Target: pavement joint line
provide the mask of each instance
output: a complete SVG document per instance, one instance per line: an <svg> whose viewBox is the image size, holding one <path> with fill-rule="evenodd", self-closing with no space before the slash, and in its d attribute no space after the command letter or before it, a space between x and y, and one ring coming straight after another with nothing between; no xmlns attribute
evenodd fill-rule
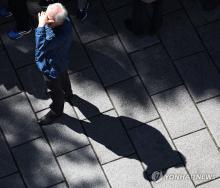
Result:
<svg viewBox="0 0 220 188"><path fill-rule="evenodd" d="M18 148L18 147L22 147L23 145L28 144L32 142L41 138L43 138L43 134L42 136L39 136L35 138L21 143L14 146L10 147L12 150Z"/></svg>
<svg viewBox="0 0 220 188"><path fill-rule="evenodd" d="M198 188L202 185L204 185L214 181L220 179L220 177L219 177L212 179L202 183L196 185L197 188L198 186Z"/></svg>
<svg viewBox="0 0 220 188"><path fill-rule="evenodd" d="M172 138L172 140L175 140L180 139L186 136L199 132L205 130L207 130L207 127L204 127L199 129L186 134L184 134L180 136Z"/></svg>
<svg viewBox="0 0 220 188"><path fill-rule="evenodd" d="M143 126L147 126L145 125L148 124L157 120L160 120L160 117L153 119L149 121L145 122L142 123L142 122L136 126L129 128L128 127L128 131L132 131L132 130Z"/></svg>
<svg viewBox="0 0 220 188"><path fill-rule="evenodd" d="M10 173L8 174L0 177L0 180L5 178L19 173L19 171L14 171L16 172Z"/></svg>
<svg viewBox="0 0 220 188"><path fill-rule="evenodd" d="M183 59L191 57L197 55L201 53L206 53L206 51L204 50L199 50L199 51L186 55L178 58L174 58L170 57L172 61L176 62Z"/></svg>
<svg viewBox="0 0 220 188"><path fill-rule="evenodd" d="M206 99L201 100L195 103L198 104L205 102L209 100L215 99L219 97L220 97L220 94L216 95L215 95Z"/></svg>
<svg viewBox="0 0 220 188"><path fill-rule="evenodd" d="M104 5L104 9L107 14L108 14L115 11L119 10L119 9L128 7L132 5L132 2L128 2L130 3L127 3L118 7L107 10Z"/></svg>
<svg viewBox="0 0 220 188"><path fill-rule="evenodd" d="M4 97L0 98L0 102L4 100L18 95L23 93L22 89L21 91L15 93Z"/></svg>
<svg viewBox="0 0 220 188"><path fill-rule="evenodd" d="M20 71L21 70L35 65L35 63L29 63L22 66L16 67L15 68L16 71Z"/></svg>
<svg viewBox="0 0 220 188"><path fill-rule="evenodd" d="M220 22L220 18L217 18L219 19L215 19L214 21L211 21L207 23L197 26L195 26L199 29L206 26L217 23L218 22Z"/></svg>
<svg viewBox="0 0 220 188"><path fill-rule="evenodd" d="M186 10L185 8L184 11L186 15L198 37L201 42L201 43L209 57L212 63L212 66L214 66L220 75L220 69L218 69L218 68L210 54L204 42L197 29L193 23L191 19ZM210 136L214 143L217 149L219 148L217 143L209 128L209 126L207 125L205 120L194 100L189 90L189 89L184 81L184 80L180 73L178 72L180 77L182 79L187 91L188 91L189 95L195 106L200 116L208 131ZM176 66L174 62L172 62L176 69L178 71L177 67ZM180 2L181 4L183 3L181 2Z"/></svg>
<svg viewBox="0 0 220 188"><path fill-rule="evenodd" d="M92 144L88 144L81 146L77 148L63 153L56 155L57 158L61 157L68 154L73 152L87 147L91 145Z"/></svg>
<svg viewBox="0 0 220 188"><path fill-rule="evenodd" d="M106 165L110 163L112 163L119 160L126 158L128 158L133 155L137 155L137 153L135 152L132 153L124 156L120 156L119 158L111 160L102 164L102 166Z"/></svg>
<svg viewBox="0 0 220 188"><path fill-rule="evenodd" d="M138 77L138 74L136 74L134 75L129 77L122 80L116 82L108 85L109 86L105 86L106 89L108 89L115 86L115 85L120 84L129 80L136 79L134 78Z"/></svg>
<svg viewBox="0 0 220 188"><path fill-rule="evenodd" d="M104 36L90 41L83 43L86 47L87 49L88 47L88 46L98 41L106 38L111 37L116 35L116 33L111 33L113 34L108 34Z"/></svg>
<svg viewBox="0 0 220 188"><path fill-rule="evenodd" d="M3 136L3 139L6 144L9 151L14 162L14 164L17 169L17 171L20 175L21 179L24 184L25 187L28 188L28 187L25 181L20 169L15 157L13 151L12 153L12 149L11 149L9 144L3 131L1 127L0 128L0 132Z"/></svg>
<svg viewBox="0 0 220 188"><path fill-rule="evenodd" d="M62 183L65 183L65 181L61 181L57 183L46 187L47 188L51 188Z"/></svg>
<svg viewBox="0 0 220 188"><path fill-rule="evenodd" d="M91 63L90 61L90 65L79 70L74 72L70 72L67 74L71 75L79 73L89 69L93 68L91 64Z"/></svg>

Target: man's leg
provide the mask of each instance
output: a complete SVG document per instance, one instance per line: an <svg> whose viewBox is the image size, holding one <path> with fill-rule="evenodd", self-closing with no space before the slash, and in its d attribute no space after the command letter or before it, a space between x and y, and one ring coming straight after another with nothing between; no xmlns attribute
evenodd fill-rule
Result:
<svg viewBox="0 0 220 188"><path fill-rule="evenodd" d="M163 0L158 0L152 3L153 11L152 21L151 32L155 33L156 32L157 32L162 25L163 20L162 11L162 6Z"/></svg>
<svg viewBox="0 0 220 188"><path fill-rule="evenodd" d="M67 99L71 98L73 94L72 91L70 79L67 71L63 73L62 73L60 77L62 88L64 92L65 99Z"/></svg>
<svg viewBox="0 0 220 188"><path fill-rule="evenodd" d="M89 3L88 0L77 0L77 5L78 3L77 7L78 11L77 9L77 15L78 19L82 20L81 21L85 20L88 14Z"/></svg>
<svg viewBox="0 0 220 188"><path fill-rule="evenodd" d="M16 22L17 30L20 31L26 31L30 29L29 19L29 15L27 6L27 2L26 1L28 0L8 0L10 9L12 12L14 16Z"/></svg>
<svg viewBox="0 0 220 188"><path fill-rule="evenodd" d="M55 119L61 115L62 115L64 106L64 95L61 84L60 78L54 79L48 77L44 75L44 79L46 83L47 87L49 91L49 95L52 100L52 104L50 105L50 109L51 109L47 114L38 120L38 123L41 125L49 124L53 122Z"/></svg>

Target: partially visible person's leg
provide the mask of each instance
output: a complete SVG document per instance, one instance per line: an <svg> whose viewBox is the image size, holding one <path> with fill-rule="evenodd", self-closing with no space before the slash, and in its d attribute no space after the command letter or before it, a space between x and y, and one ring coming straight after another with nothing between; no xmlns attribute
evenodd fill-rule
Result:
<svg viewBox="0 0 220 188"><path fill-rule="evenodd" d="M5 0L2 0L0 3L0 17L8 17L12 16L12 13L9 11L8 4Z"/></svg>
<svg viewBox="0 0 220 188"><path fill-rule="evenodd" d="M162 25L163 20L162 11L162 6L163 0L158 0L152 3L153 11L152 21L151 32L153 33L157 32Z"/></svg>
<svg viewBox="0 0 220 188"><path fill-rule="evenodd" d="M62 88L61 83L60 77L56 79L50 78L44 75L45 76L43 76L47 86L47 88L49 91L48 93L50 97L52 100L52 104L50 105L50 109L51 109L47 114L38 120L38 123L41 125L49 124L53 122L56 118L62 115L64 106L64 93Z"/></svg>
<svg viewBox="0 0 220 188"><path fill-rule="evenodd" d="M15 18L17 30L20 31L26 31L30 29L29 19L29 15L27 6L27 2L26 1L28 0L9 0L9 6Z"/></svg>
<svg viewBox="0 0 220 188"><path fill-rule="evenodd" d="M73 94L72 91L70 79L67 71L63 73L62 73L60 77L62 88L64 92L65 98L66 99L71 98Z"/></svg>

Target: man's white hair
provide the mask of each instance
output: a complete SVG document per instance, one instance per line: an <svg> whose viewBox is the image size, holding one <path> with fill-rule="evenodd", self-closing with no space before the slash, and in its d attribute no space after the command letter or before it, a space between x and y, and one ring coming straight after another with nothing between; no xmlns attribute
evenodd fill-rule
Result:
<svg viewBox="0 0 220 188"><path fill-rule="evenodd" d="M55 4L50 4L47 8L47 12L49 13L52 18L53 16L54 21L57 23L63 23L68 15L68 13L65 7L60 3L53 3Z"/></svg>

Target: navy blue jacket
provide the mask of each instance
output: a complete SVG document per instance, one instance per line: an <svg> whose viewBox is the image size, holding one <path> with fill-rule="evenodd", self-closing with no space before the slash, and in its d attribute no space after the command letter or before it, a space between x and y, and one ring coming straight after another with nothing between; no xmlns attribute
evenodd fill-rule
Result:
<svg viewBox="0 0 220 188"><path fill-rule="evenodd" d="M39 69L43 74L52 78L57 78L59 74L67 70L69 62L69 54L73 39L73 35L72 26L70 21L68 17L62 25L55 28L52 28L48 26L40 27L36 28L35 33L36 48L35 51L35 60L36 64Z"/></svg>

